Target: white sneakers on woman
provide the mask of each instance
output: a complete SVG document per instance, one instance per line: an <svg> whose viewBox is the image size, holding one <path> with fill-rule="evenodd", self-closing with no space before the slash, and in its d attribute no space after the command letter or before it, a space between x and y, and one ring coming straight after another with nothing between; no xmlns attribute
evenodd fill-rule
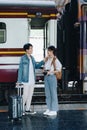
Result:
<svg viewBox="0 0 87 130"><path fill-rule="evenodd" d="M49 116L57 116L57 112L55 111L51 111L48 109L42 114Z"/></svg>
<svg viewBox="0 0 87 130"><path fill-rule="evenodd" d="M42 114L46 115L51 111L48 109Z"/></svg>

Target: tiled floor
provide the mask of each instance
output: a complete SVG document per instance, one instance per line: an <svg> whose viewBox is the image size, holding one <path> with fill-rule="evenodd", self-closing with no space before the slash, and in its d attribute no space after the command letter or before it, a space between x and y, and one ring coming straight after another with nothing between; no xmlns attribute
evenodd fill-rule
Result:
<svg viewBox="0 0 87 130"><path fill-rule="evenodd" d="M87 130L87 104L61 104L63 105L59 105L60 110L59 111L58 115L55 117L48 117L43 115L43 112L46 108L46 106L33 106L31 107L32 109L37 111L37 114L33 115L31 115L23 116L21 121L15 121L12 123L8 118L8 113L6 112L5 111L7 108L7 107L4 109L4 112L0 112L0 130ZM1 109L3 108L1 107L0 107Z"/></svg>

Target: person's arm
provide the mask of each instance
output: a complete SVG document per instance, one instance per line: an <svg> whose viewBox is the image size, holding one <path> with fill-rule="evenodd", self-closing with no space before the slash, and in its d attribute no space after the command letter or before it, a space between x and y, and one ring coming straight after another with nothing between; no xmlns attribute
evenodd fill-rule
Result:
<svg viewBox="0 0 87 130"><path fill-rule="evenodd" d="M34 57L32 57L32 60L35 68L38 69L43 65L44 65L47 60L47 57L43 59L43 60L38 63L35 61Z"/></svg>
<svg viewBox="0 0 87 130"><path fill-rule="evenodd" d="M44 60L40 61L39 63L35 63L35 68L37 69L41 67L43 64L44 66L45 61L44 63Z"/></svg>
<svg viewBox="0 0 87 130"><path fill-rule="evenodd" d="M55 61L56 70L59 71L63 70L62 69L62 65L61 62L57 59Z"/></svg>

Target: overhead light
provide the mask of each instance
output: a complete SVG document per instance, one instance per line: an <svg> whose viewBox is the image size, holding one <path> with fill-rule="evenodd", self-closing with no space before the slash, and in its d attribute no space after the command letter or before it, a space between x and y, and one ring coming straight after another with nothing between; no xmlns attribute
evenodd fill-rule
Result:
<svg viewBox="0 0 87 130"><path fill-rule="evenodd" d="M40 12L36 12L36 16L39 17L43 16L42 15L42 13Z"/></svg>

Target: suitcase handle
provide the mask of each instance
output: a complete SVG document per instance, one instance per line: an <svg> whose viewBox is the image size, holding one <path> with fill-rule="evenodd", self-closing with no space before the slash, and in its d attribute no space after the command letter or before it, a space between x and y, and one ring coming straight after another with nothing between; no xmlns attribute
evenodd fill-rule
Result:
<svg viewBox="0 0 87 130"><path fill-rule="evenodd" d="M18 96L21 96L21 89L23 88L23 84L21 83L17 84L16 86L18 94Z"/></svg>

